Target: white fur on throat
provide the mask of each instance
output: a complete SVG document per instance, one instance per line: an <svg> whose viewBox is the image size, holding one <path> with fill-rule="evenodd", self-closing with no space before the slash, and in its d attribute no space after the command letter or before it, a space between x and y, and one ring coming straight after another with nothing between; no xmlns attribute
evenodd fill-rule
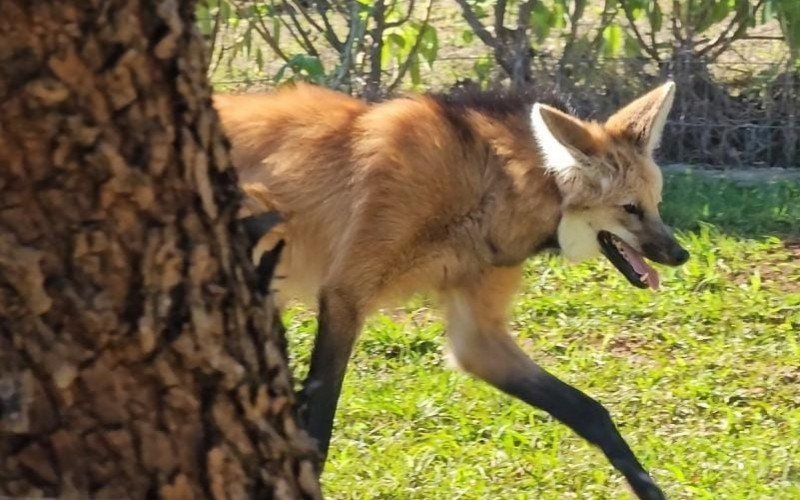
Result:
<svg viewBox="0 0 800 500"><path fill-rule="evenodd" d="M553 135L542 116L542 109L541 104L537 103L533 106L531 113L531 125L534 137L543 155L546 169L560 175L564 175L577 164L577 160L566 146L565 146Z"/></svg>
<svg viewBox="0 0 800 500"><path fill-rule="evenodd" d="M592 226L589 219L571 211L567 211L561 215L562 217L558 227L558 240L562 255L570 261L574 262L578 262L592 258L596 256L600 253L600 247L597 238L597 232Z"/></svg>

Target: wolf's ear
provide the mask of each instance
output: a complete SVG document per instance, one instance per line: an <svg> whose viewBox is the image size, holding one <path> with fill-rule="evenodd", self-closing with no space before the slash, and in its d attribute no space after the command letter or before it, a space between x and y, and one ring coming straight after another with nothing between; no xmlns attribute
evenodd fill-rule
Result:
<svg viewBox="0 0 800 500"><path fill-rule="evenodd" d="M562 172L574 166L578 163L576 156L590 156L596 151L596 141L584 122L545 104L535 103L531 112L531 125L536 140L544 156L547 169Z"/></svg>
<svg viewBox="0 0 800 500"><path fill-rule="evenodd" d="M626 138L648 153L652 153L659 144L665 123L673 102L675 90L675 84L671 80L632 102L617 112L608 119L605 125L606 129L613 135Z"/></svg>

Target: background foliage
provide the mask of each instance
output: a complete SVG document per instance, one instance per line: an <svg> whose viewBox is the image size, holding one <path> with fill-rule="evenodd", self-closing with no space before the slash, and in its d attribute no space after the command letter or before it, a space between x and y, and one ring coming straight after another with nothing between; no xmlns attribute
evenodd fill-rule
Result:
<svg viewBox="0 0 800 500"><path fill-rule="evenodd" d="M577 0L206 0L197 8L198 25L211 43L210 74L218 89L268 87L302 79L373 99L403 90L445 88L457 83L488 87L500 85L553 87L571 100L571 105L584 117L601 117L631 98L669 77L678 83L678 94L661 154L663 161L727 166L800 166L800 1L790 0Z"/></svg>
<svg viewBox="0 0 800 500"><path fill-rule="evenodd" d="M557 60L562 65L576 59L640 58L661 64L687 57L710 63L718 60L738 40L779 40L786 50L777 59L796 65L800 57L800 3L792 0L606 0L600 9L586 0L275 0L260 1L207 0L199 5L197 15L201 31L211 39L214 50L214 72L223 64L231 75L240 56L255 65L245 71L271 75L276 83L286 80L305 79L359 92L372 87L396 88L401 83L421 84L420 64L432 67L437 60L440 32L445 32L447 43L478 40L491 50L495 69L519 85L531 78L524 62L541 55ZM463 21L448 25L431 21L433 8L459 11ZM772 22L780 31L769 36L751 34L754 29ZM488 72L480 71L475 76L479 79ZM272 72L275 60L281 67Z"/></svg>

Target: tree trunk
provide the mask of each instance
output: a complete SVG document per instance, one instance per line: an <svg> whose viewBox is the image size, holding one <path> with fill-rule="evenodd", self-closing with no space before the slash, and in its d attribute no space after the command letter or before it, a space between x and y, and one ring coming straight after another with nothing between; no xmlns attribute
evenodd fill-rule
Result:
<svg viewBox="0 0 800 500"><path fill-rule="evenodd" d="M193 27L191 1L123 0L21 1L0 0L0 409L0 496L100 497L105 498L282 498L319 497L312 444L295 420L292 381L287 366L282 331L269 299L253 291L255 277L236 216L239 194L218 120L211 108L203 43Z"/></svg>

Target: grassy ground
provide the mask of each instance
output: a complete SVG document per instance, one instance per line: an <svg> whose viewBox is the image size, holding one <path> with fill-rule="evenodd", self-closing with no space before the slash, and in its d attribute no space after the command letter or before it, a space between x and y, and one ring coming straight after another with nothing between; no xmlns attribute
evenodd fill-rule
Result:
<svg viewBox="0 0 800 500"><path fill-rule="evenodd" d="M790 241L800 235L800 183L743 187L726 182L679 175L668 178L663 215L680 229L681 238L694 256L680 271L664 270L662 291L653 293L632 288L605 260L569 267L556 256L531 260L525 284L514 309L513 328L522 347L549 370L605 403L639 457L671 498L800 498L800 247ZM448 367L443 352L443 326L421 298L403 309L373 318L360 341L345 384L329 460L323 482L327 498L493 498L629 498L624 481L600 454L542 411L532 409ZM297 309L286 313L298 376L302 376L315 326L312 316Z"/></svg>

